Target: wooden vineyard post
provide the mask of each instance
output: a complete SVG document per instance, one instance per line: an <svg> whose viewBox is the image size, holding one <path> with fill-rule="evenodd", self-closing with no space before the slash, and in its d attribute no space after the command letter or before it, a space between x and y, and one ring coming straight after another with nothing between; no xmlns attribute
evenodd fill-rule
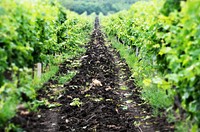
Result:
<svg viewBox="0 0 200 132"><path fill-rule="evenodd" d="M139 47L136 47L136 58L139 54Z"/></svg>
<svg viewBox="0 0 200 132"><path fill-rule="evenodd" d="M42 73L42 64L41 63L37 63L37 76L40 80L41 79Z"/></svg>
<svg viewBox="0 0 200 132"><path fill-rule="evenodd" d="M38 63L34 64L34 66L32 68L32 78L36 77L40 79L41 79L42 73L42 63Z"/></svg>

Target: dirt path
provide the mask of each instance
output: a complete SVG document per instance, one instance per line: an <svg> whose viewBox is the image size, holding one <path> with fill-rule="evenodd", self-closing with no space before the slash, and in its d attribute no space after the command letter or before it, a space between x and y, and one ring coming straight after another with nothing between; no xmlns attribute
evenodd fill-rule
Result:
<svg viewBox="0 0 200 132"><path fill-rule="evenodd" d="M130 71L125 61L121 59L119 55L116 51L105 45L104 35L102 33L99 26L99 20L96 18L95 24L95 28L91 36L91 40L88 44L86 54L80 58L69 61L67 61L61 65L58 74L64 74L71 70L78 70L78 72L74 78L68 83L60 86L57 81L51 80L45 85L46 89L41 91L39 98L47 98L51 104L55 102L62 104L62 106L49 109L50 108L41 108L39 112L30 114L26 116L19 116L14 120L20 124L26 131L35 132L59 132L57 131L69 132L136 132L173 131L170 124L167 123L165 119L160 117L156 118L152 117L152 113L151 108L140 99L139 94L139 90L135 87ZM68 64L79 60L81 61L81 67L68 67Z"/></svg>

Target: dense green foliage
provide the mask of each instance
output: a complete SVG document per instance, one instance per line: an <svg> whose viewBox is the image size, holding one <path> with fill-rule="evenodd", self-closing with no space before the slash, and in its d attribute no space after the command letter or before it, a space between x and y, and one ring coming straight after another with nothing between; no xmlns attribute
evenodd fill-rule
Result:
<svg viewBox="0 0 200 132"><path fill-rule="evenodd" d="M175 102L174 96L181 98L181 107L185 110L187 117L194 125L190 127L194 130L200 126L200 78L200 14L200 0L151 0L147 1L141 1L134 4L130 10L121 12L117 14L104 17L103 24L105 31L108 36L116 37L123 45L116 44L114 48L119 48L122 55L126 58L127 62L132 69L133 75L138 86L143 88L143 96L153 107L160 108L169 108L172 100ZM71 53L79 52L78 50L86 40L86 38L92 26L90 18L83 15L80 16L74 13L67 11L56 2L48 0L1 0L0 3L0 128L10 119L15 115L17 105L23 101L28 101L31 105L36 97L37 85L32 76L33 72L31 69L36 63L41 62L46 66L57 65ZM137 0L114 0L108 1L86 0L82 1L78 0L59 0L65 7L81 14L85 12L89 14L93 12L107 14L116 12L123 9L126 9ZM55 74L59 67L50 68L51 73L43 77L43 82L47 81L51 75ZM61 78L60 82L64 81Z"/></svg>
<svg viewBox="0 0 200 132"><path fill-rule="evenodd" d="M32 1L26 0L21 1L15 0L1 0L0 3L0 126L9 119L13 117L16 111L16 107L22 100L27 101L27 99L23 99L24 95L30 99L34 100L36 96L36 92L35 85L32 81L32 73L31 69L35 63L40 62L45 65L49 65L53 63L60 58L62 59L64 56L70 52L76 52L80 45L85 43L86 39L85 39L89 32L92 27L91 19L80 16L74 13L67 11L63 8L56 2L51 2L47 0L36 0Z"/></svg>
<svg viewBox="0 0 200 132"><path fill-rule="evenodd" d="M159 114L159 111L157 111L161 108L165 108L169 107L173 105L172 102L173 101L167 94L166 96L166 91L162 89L155 87L147 87L142 89L142 98L145 98L154 109L154 114L157 115ZM133 73L138 74L140 73L138 72L134 72L139 69L135 68L136 67L141 66L137 63L138 59L137 56L136 56L134 51L128 45L124 45L119 42L118 41L115 37L110 37L112 45L120 54L120 56L126 60L126 62ZM148 67L148 63L143 63L144 66L147 67L147 71L143 71L144 73L143 75L147 74L149 72L148 69L152 67ZM137 77L137 82L139 85L139 80ZM142 79L141 80L142 82Z"/></svg>
<svg viewBox="0 0 200 132"><path fill-rule="evenodd" d="M108 0L110 1L104 0L100 0L102 1L96 0L59 0L66 8L76 12L80 14L87 12L87 14L91 14L95 12L96 14L103 13L105 15L109 13L113 13L117 12L121 10L127 9L135 2L139 0Z"/></svg>
<svg viewBox="0 0 200 132"><path fill-rule="evenodd" d="M166 0L165 4L164 4L162 9L161 10L161 11L163 14L168 16L170 13L176 10L179 11L181 10L181 4L180 6L181 2L181 1L185 1L187 0Z"/></svg>
<svg viewBox="0 0 200 132"><path fill-rule="evenodd" d="M139 86L149 88L154 87L167 90L169 96L179 96L181 100L181 107L187 112L187 117L193 121L193 129L195 129L197 125L200 126L200 91L199 87L200 77L200 52L199 48L200 44L200 14L199 16L200 8L200 0L189 0L186 2L181 2L181 11L174 10L169 12L168 16L163 15L161 11L166 4L164 0L153 0L155 1L143 2L138 2L132 6L132 7L129 11L125 11L108 17L104 19L104 28L108 35L117 37L124 45L128 45L132 49L138 53L134 56L136 60L134 64L133 74Z"/></svg>

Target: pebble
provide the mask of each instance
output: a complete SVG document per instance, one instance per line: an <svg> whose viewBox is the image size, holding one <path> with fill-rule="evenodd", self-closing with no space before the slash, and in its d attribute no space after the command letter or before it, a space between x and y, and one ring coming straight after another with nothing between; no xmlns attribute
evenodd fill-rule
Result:
<svg viewBox="0 0 200 132"><path fill-rule="evenodd" d="M67 123L69 123L69 120L67 119L64 121Z"/></svg>
<svg viewBox="0 0 200 132"><path fill-rule="evenodd" d="M56 123L52 123L52 126L56 126Z"/></svg>

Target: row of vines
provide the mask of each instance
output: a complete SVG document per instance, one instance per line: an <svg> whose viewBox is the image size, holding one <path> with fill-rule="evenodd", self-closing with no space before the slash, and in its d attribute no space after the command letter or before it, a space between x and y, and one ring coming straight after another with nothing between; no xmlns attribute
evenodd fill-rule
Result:
<svg viewBox="0 0 200 132"><path fill-rule="evenodd" d="M174 106L181 115L193 122L191 127L195 130L200 125L200 55L200 0L195 0L179 1L175 3L171 0L166 1L162 0L154 0L148 1L138 2L133 5L130 10L121 12L104 18L103 23L104 29L108 36L115 36L122 44L127 45L134 51L136 52L135 57L135 66L133 70L133 75L137 82L139 80L143 80L139 87L155 87L158 89L162 89L166 91L166 95L174 101Z"/></svg>
<svg viewBox="0 0 200 132"><path fill-rule="evenodd" d="M85 43L86 38L92 27L91 21L88 17L84 16L80 16L76 14L66 10L62 7L55 1L41 0L1 0L0 3L0 128L4 124L15 115L17 106L20 102L34 100L36 97L36 90L35 85L32 81L32 69L36 63L40 62L45 66L49 65L54 62L54 58L64 58L64 55L70 52L76 52L77 48L82 44ZM24 96L29 99L24 100Z"/></svg>

